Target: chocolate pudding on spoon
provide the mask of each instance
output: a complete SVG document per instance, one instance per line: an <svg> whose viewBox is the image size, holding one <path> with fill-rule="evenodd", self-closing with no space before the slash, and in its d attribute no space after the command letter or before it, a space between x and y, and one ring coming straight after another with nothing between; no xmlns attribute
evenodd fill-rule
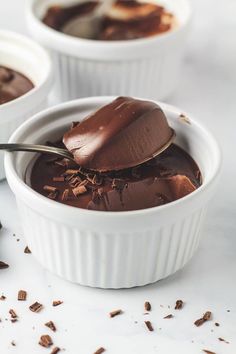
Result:
<svg viewBox="0 0 236 354"><path fill-rule="evenodd" d="M130 98L120 97L91 115L64 135L64 142L68 149L74 154L76 162L79 162L81 167L71 161L60 159L54 159L49 155L41 155L28 170L27 179L34 190L45 196L65 204L86 209L109 211L122 211L143 209L165 204L182 197L192 192L201 185L201 173L195 162L184 150L173 144L158 156L154 157L153 146L156 137L156 144L162 145L161 138L165 140L173 134L160 107L152 102L137 100ZM150 136L150 143L146 137ZM57 145L63 146L62 142Z"/></svg>

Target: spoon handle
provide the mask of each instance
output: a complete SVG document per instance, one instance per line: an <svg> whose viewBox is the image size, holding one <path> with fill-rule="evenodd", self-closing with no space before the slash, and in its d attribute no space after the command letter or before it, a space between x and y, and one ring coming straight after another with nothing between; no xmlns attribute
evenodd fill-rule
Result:
<svg viewBox="0 0 236 354"><path fill-rule="evenodd" d="M27 144L16 144L9 143L5 144L0 144L0 150L4 150L9 152L20 151L35 152L46 153L50 153L55 154L68 159L73 159L73 158L72 154L68 151L64 149L48 146L41 145Z"/></svg>

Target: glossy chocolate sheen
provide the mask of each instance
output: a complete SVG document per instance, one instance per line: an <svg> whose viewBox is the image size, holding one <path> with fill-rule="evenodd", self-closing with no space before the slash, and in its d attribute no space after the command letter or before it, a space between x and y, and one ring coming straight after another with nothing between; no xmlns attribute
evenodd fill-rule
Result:
<svg viewBox="0 0 236 354"><path fill-rule="evenodd" d="M34 86L32 82L26 77L18 72L11 69L5 68L7 67L0 66L0 104L3 104L13 100L23 95L29 91L34 88Z"/></svg>
<svg viewBox="0 0 236 354"><path fill-rule="evenodd" d="M49 155L41 155L28 169L26 176L26 183L39 193L58 202L68 205L80 208L103 211L124 211L144 209L162 205L178 199L192 192L201 185L201 174L199 168L191 157L183 150L179 147L173 144L165 151L160 155L149 161L141 165L125 170L108 173L96 174L79 169L76 164L67 160L56 159Z"/></svg>
<svg viewBox="0 0 236 354"><path fill-rule="evenodd" d="M109 104L103 107L83 120L80 124L74 127L64 135L63 141L68 150L73 154L76 162L81 166L88 169L99 171L110 171L123 169L135 166L153 158L157 153L170 139L173 135L173 131L169 126L166 118L163 112L159 106L153 102L134 99L129 97L119 97Z"/></svg>
<svg viewBox="0 0 236 354"><path fill-rule="evenodd" d="M124 40L135 39L154 35L169 31L177 24L173 15L165 10L164 7L151 3L132 0L117 0L114 4L109 12L102 18L101 26L99 31L94 39L101 40ZM59 31L63 32L63 29L69 22L77 17L83 16L93 12L98 3L95 1L88 1L84 3L66 7L58 6L53 6L48 9L42 21L47 25ZM77 36L73 33L68 34L72 35Z"/></svg>

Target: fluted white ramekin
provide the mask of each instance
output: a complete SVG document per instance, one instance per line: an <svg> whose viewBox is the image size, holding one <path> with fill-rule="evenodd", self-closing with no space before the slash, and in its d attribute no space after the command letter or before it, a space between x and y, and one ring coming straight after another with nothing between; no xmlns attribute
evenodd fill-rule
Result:
<svg viewBox="0 0 236 354"><path fill-rule="evenodd" d="M0 29L0 65L2 65L20 72L32 81L35 87L31 91L20 97L7 103L0 105L0 143L6 143L13 132L22 122L42 109L46 107L47 97L52 84L52 70L50 58L44 49L30 39L18 34ZM5 177L3 162L3 152L0 152L0 180Z"/></svg>
<svg viewBox="0 0 236 354"><path fill-rule="evenodd" d="M64 101L76 98L103 95L126 95L160 99L166 98L178 85L183 54L191 18L191 12L188 0L165 0L156 2L163 4L178 17L179 25L175 30L159 35L147 38L124 41L102 41L81 39L63 34L43 24L41 20L47 8L53 4L63 4L67 6L73 3L78 3L80 0L28 0L26 14L30 34L43 45L51 50L56 72L56 88L59 98Z"/></svg>
<svg viewBox="0 0 236 354"><path fill-rule="evenodd" d="M139 286L154 282L175 272L186 264L190 259L198 246L201 226L203 221L208 201L214 193L218 178L221 158L217 143L208 131L191 119L189 124L178 116L183 112L178 109L168 105L160 103L166 115L171 126L176 130L177 136L176 142L191 154L200 167L203 177L203 183L201 187L186 197L165 205L137 211L117 212L106 212L86 210L64 205L40 195L24 183L25 170L33 157L31 153L7 153L5 160L7 179L10 186L16 197L24 233L28 244L34 255L42 265L54 273L70 281L94 287L109 288L121 288ZM54 107L38 114L23 124L11 137L10 142L39 143L60 138L72 121L80 120L92 111L111 101L111 97L90 98L77 100Z"/></svg>

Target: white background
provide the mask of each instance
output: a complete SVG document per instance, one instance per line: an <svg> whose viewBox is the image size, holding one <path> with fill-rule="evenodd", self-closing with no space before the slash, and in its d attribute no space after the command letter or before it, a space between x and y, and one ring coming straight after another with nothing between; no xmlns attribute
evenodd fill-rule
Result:
<svg viewBox="0 0 236 354"><path fill-rule="evenodd" d="M16 353L22 354L51 352L37 345L40 335L51 333L43 324L49 320L54 320L59 330L51 335L56 345L66 349L67 354L92 354L99 346L107 347L107 353L116 354L164 354L179 353L198 354L204 348L214 351L218 354L236 354L236 158L236 4L236 0L192 0L194 11L194 25L190 36L180 84L175 94L167 101L190 112L200 121L210 128L221 143L224 159L222 179L216 195L211 204L205 225L199 250L189 264L176 274L153 285L137 289L117 291L108 291L86 288L68 283L49 274L31 256L23 253L25 245L18 220L14 198L5 181L0 184L0 218L4 226L0 236L0 259L10 264L10 269L0 271L0 293L7 295L7 300L0 303L0 354ZM23 12L24 0L0 0L0 27L27 33ZM207 310L213 311L213 320L196 329L192 323ZM43 303L45 308L40 314L34 314L28 310L28 306L36 300ZM28 290L28 303L16 302L17 292L20 288ZM6 320L10 308L14 308L19 315L19 322L14 324ZM148 316L143 316L143 302L148 299L153 305L153 312ZM117 318L109 319L108 312L121 307L125 313ZM184 310L174 312L173 305L178 298L185 300ZM155 329L153 333L147 332L143 322L147 317L151 320ZM54 309L51 305L51 300L63 300L64 304ZM168 320L162 319L171 312L175 318ZM224 337L230 344L219 342L218 337ZM213 326L215 321L220 322L220 327ZM16 343L16 347L10 346L13 339Z"/></svg>

